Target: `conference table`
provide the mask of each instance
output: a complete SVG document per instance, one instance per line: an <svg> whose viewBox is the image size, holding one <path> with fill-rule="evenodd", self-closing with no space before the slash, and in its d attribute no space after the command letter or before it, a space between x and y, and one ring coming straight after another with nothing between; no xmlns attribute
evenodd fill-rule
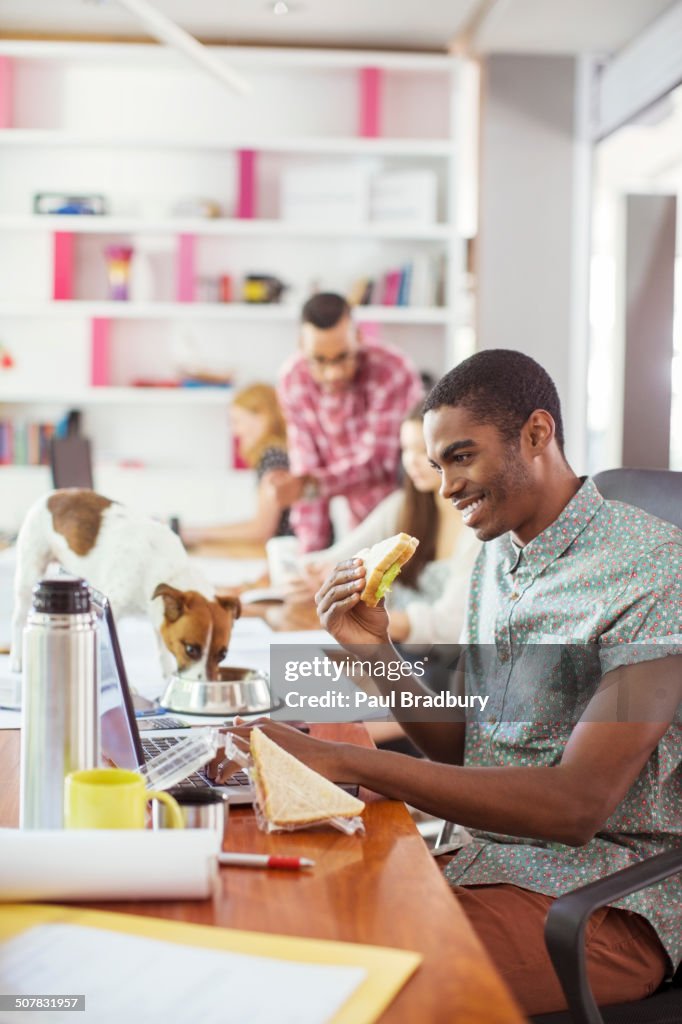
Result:
<svg viewBox="0 0 682 1024"><path fill-rule="evenodd" d="M251 808L231 808L224 846L226 850L298 855L315 859L314 870L299 872L222 867L213 900L86 904L92 908L229 928L400 948L419 952L424 960L380 1018L382 1024L413 1024L417 1021L450 1024L520 1024L524 1020L436 866L404 805L360 791L367 804L364 816L367 834L362 838L325 830L267 835L258 830ZM13 827L18 824L20 735L19 730L0 730L0 826ZM362 724L311 726L313 736L369 745L371 741Z"/></svg>

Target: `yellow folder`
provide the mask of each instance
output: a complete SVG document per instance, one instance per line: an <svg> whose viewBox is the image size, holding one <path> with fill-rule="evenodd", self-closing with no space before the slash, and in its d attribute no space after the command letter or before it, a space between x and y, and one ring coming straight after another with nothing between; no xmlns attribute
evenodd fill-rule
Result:
<svg viewBox="0 0 682 1024"><path fill-rule="evenodd" d="M0 907L0 943L34 926L56 923L98 928L191 946L303 963L363 967L368 975L333 1018L333 1024L370 1024L377 1019L420 964L423 957L418 953L391 948L228 929L212 926L183 923L157 918L87 910L72 906L5 904Z"/></svg>

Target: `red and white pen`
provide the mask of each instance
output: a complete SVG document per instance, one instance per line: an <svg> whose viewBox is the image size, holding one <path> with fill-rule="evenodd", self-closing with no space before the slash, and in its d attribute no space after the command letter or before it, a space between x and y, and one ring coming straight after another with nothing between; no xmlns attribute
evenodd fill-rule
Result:
<svg viewBox="0 0 682 1024"><path fill-rule="evenodd" d="M218 860L221 865L291 870L297 870L314 867L315 862L311 859L300 857L268 855L229 853L219 853Z"/></svg>

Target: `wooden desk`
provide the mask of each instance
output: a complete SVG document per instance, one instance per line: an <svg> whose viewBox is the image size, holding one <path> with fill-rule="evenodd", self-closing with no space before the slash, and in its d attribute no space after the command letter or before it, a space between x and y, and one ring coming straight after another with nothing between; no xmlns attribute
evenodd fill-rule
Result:
<svg viewBox="0 0 682 1024"><path fill-rule="evenodd" d="M370 798L365 814L367 834L363 839L329 832L266 835L257 830L251 809L232 809L225 844L229 850L302 854L316 859L315 870L300 874L232 868L221 868L218 895L211 901L89 904L103 909L227 927L397 947L421 952L424 961L381 1018L382 1024L521 1024L523 1019L494 970L401 803ZM3 730L0 734L0 826L18 824L19 732ZM369 743L362 725L314 726L316 736Z"/></svg>

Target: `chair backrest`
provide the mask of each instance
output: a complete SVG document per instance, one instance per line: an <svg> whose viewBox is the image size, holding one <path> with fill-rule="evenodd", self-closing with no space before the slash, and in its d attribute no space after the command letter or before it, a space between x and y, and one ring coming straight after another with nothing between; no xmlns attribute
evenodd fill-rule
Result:
<svg viewBox="0 0 682 1024"><path fill-rule="evenodd" d="M56 489L75 487L90 489L94 489L92 461L90 443L88 439L80 435L72 435L62 438L52 438L50 456L53 484Z"/></svg>
<svg viewBox="0 0 682 1024"><path fill-rule="evenodd" d="M682 472L664 470L619 468L605 471L596 474L593 479L599 491L605 498L625 502L642 509L659 518L682 528Z"/></svg>

